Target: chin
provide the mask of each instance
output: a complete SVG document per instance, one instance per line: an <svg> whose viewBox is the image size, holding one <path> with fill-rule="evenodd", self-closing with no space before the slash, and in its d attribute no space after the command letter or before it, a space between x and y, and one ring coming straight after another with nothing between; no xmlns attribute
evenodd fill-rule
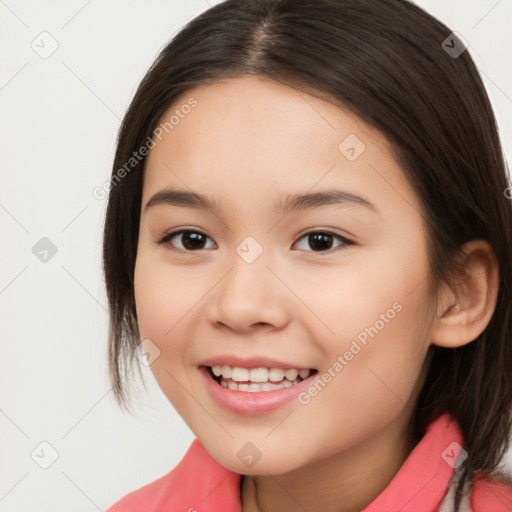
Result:
<svg viewBox="0 0 512 512"><path fill-rule="evenodd" d="M296 460L279 450L275 453L265 453L264 449L260 451L260 455L256 455L258 452L254 451L255 456L260 457L255 463L244 463L242 459L244 454L249 453L252 448L244 449L245 442L239 446L233 447L233 451L220 448L211 452L212 457L220 464L230 470L237 473L247 475L265 475L269 474L276 475L290 472L301 466L301 462ZM239 459L238 453L242 452Z"/></svg>

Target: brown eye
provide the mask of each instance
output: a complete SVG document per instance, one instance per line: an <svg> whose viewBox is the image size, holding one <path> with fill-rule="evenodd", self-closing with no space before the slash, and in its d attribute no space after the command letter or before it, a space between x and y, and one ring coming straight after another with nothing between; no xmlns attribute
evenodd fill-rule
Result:
<svg viewBox="0 0 512 512"><path fill-rule="evenodd" d="M333 250L332 246L335 239L337 239L342 242L333 248L336 249L339 247L343 248L354 243L341 236L331 232L327 231L317 231L308 233L303 236L299 240L306 239L308 246L312 248L313 252L324 252L328 251Z"/></svg>
<svg viewBox="0 0 512 512"><path fill-rule="evenodd" d="M209 238L208 236L198 231L186 230L180 230L164 235L157 243L161 245L165 244L170 245L178 250L190 251L205 249L205 243ZM176 247L171 241L174 239L180 240L181 246Z"/></svg>

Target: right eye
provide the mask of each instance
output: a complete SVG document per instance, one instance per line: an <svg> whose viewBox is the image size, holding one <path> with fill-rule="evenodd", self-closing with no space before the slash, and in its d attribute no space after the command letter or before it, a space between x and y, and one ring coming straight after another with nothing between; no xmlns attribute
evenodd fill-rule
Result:
<svg viewBox="0 0 512 512"><path fill-rule="evenodd" d="M204 244L207 239L212 240L202 232L190 230L178 230L166 234L160 239L156 243L160 245L168 245L173 250L179 250L187 252L204 249ZM176 248L171 241L175 238L180 239L181 247Z"/></svg>

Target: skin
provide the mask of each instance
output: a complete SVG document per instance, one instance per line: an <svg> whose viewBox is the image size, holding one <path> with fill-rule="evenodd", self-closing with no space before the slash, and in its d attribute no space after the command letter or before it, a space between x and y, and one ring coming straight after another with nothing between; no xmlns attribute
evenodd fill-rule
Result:
<svg viewBox="0 0 512 512"><path fill-rule="evenodd" d="M408 427L423 380L421 370L430 343L455 347L471 341L486 327L494 308L498 274L491 249L482 241L467 246L473 271L460 294L442 287L434 314L427 314L429 268L425 225L420 204L383 135L350 112L326 101L263 78L245 76L190 90L175 102L163 119L193 96L199 102L149 153L144 176L142 208L153 194L170 186L210 195L221 208L216 212L172 205L158 205L142 211L135 274L135 295L141 339L149 338L161 351L150 367L163 392L207 450L222 466L244 475L241 495L244 512L297 510L345 512L362 510L386 488L418 440L409 436ZM335 377L306 405L295 400L272 412L249 418L226 411L209 397L197 367L207 357L223 354L273 356L300 368L316 368L322 376L365 328L371 326L397 302L402 308ZM292 193L311 192L329 188L341 189L366 197L379 212L354 203L327 205L286 215L272 211L274 202ZM157 241L167 232L183 229L205 233L203 248L186 250L182 234L160 246ZM355 134L367 147L355 161L350 161L337 147L350 134ZM253 263L247 263L235 250L247 236L252 236L264 251ZM354 243L347 246L335 236L318 252L307 232L329 231ZM249 469L236 454L248 442L252 442L263 456Z"/></svg>

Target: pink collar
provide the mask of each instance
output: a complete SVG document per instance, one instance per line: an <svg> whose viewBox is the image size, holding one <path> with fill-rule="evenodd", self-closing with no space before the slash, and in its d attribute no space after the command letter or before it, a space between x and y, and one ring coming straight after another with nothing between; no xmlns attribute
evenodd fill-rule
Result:
<svg viewBox="0 0 512 512"><path fill-rule="evenodd" d="M106 512L174 512L178 510L190 512L241 512L241 475L229 470L213 459L198 439L194 439L188 450L175 468L163 477L129 494L110 507ZM361 512L440 512L441 503L444 511L447 503L442 501L447 493L457 459L461 451L462 437L457 424L447 413L439 416L430 423L423 437L413 450L391 482L377 498ZM469 508L475 512L507 512L512 510L512 485L493 482L482 478L476 480L472 489L470 506L464 507L464 512Z"/></svg>
<svg viewBox="0 0 512 512"><path fill-rule="evenodd" d="M363 512L379 512L397 510L401 512L433 512L438 510L447 492L454 469L463 444L461 433L456 422L447 413L439 416L429 424L423 437L413 450L391 482L377 498L365 508Z"/></svg>

